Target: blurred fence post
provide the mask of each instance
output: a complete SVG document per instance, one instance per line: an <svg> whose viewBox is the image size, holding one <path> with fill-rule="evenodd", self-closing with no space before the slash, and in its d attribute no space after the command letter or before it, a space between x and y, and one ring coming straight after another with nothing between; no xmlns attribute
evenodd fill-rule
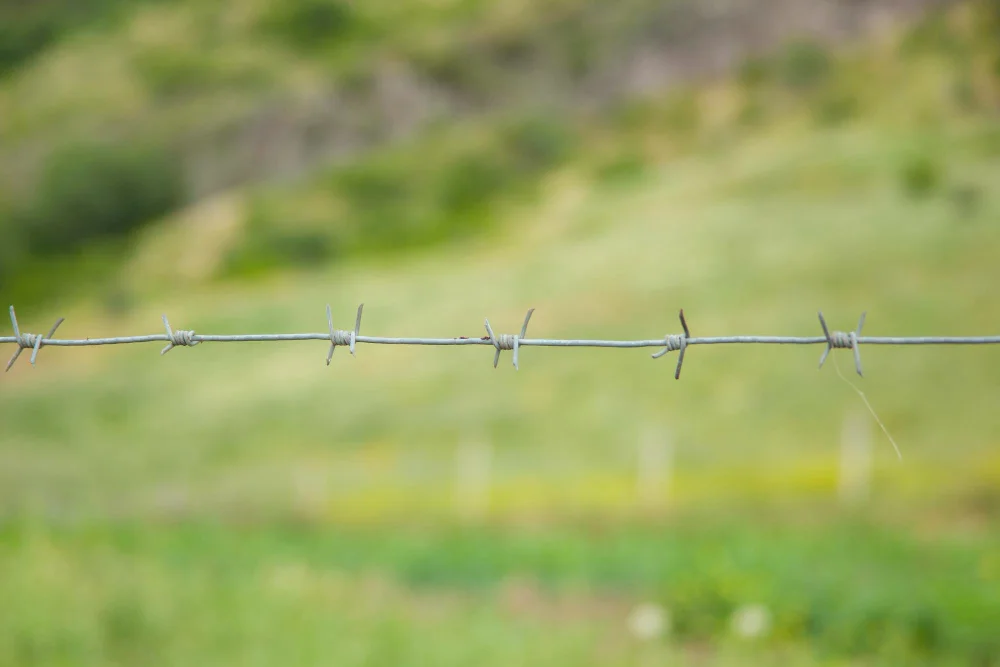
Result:
<svg viewBox="0 0 1000 667"><path fill-rule="evenodd" d="M669 496L672 474L672 445L669 432L664 428L646 428L641 435L637 449L637 494L640 505L647 509L658 509L664 506Z"/></svg>
<svg viewBox="0 0 1000 667"><path fill-rule="evenodd" d="M469 440L461 442L456 451L455 464L455 507L459 514L469 520L481 519L486 513L489 506L490 484L492 457L492 447L488 442L481 440Z"/></svg>
<svg viewBox="0 0 1000 667"><path fill-rule="evenodd" d="M871 444L869 424L865 414L858 411L851 411L845 415L842 432L838 486L839 501L845 504L857 504L865 501L869 494L871 478Z"/></svg>

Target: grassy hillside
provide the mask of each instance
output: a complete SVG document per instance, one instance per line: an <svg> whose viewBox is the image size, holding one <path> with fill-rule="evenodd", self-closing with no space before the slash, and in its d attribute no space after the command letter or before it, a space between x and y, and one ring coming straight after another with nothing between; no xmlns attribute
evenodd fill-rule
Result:
<svg viewBox="0 0 1000 667"><path fill-rule="evenodd" d="M377 247L425 245L455 233L475 233L485 201L515 192L570 156L575 141L590 144L591 137L565 136L557 127L673 87L719 75L754 55L775 55L782 90L797 94L816 87L828 75L826 44L878 34L881 3L848 6L829 1L824 20L788 0L759 0L757 7L737 5L720 15L691 0L628 0L611 7L592 0L558 0L521 11L516 4L470 1L347 4L338 0L300 0L280 5L249 0L233 3L169 0L124 5L112 0L68 9L62 0L47 0L27 8L1 5L10 42L24 45L0 76L0 228L6 240L0 255L0 287L34 303L57 292L69 257L94 255L96 243L118 260L121 246L135 230L219 194L249 189L255 202L240 214L251 238L226 264L238 272L303 261L327 261ZM967 58L968 25L955 28L938 18L929 45L955 60ZM817 114L828 121L854 112L853 92L837 89L817 101ZM312 191L295 209L272 197L257 202L260 184L290 184ZM414 154L426 155L432 144L436 160L428 183L409 183ZM759 121L767 112L767 88L741 104L743 120ZM689 133L690 103L682 99L665 115L678 133ZM914 0L884 7L889 16L910 16L923 6L953 3ZM961 83L967 102L983 104L982 71ZM971 19L980 45L992 39L985 21ZM368 210L388 194L400 210ZM510 156L499 155L490 145L511 141ZM276 218L300 228L284 234ZM747 81L758 81L765 72L752 70Z"/></svg>
<svg viewBox="0 0 1000 667"><path fill-rule="evenodd" d="M849 352L833 355L842 375L863 390L904 452L901 462L833 364L816 370L821 347L694 347L679 382L673 379L674 354L654 362L647 351L523 348L517 372L506 352L494 370L490 348L419 348L365 345L325 366L326 345L314 343L206 344L158 356L159 344L41 351L36 369L23 357L0 384L0 595L16 613L0 616L0 662L12 664L149 664L233 663L338 664L645 664L670 660L703 664L998 664L996 600L1000 592L999 348L863 348L865 379L852 375ZM682 306L695 335L744 333L818 335L820 308L835 329L850 329L864 309L870 335L995 334L1000 234L1000 139L997 52L982 14L959 11L838 57L801 43L717 82L558 120L538 110L450 124L365 152L363 157L261 187L228 189L76 260L34 259L9 300L56 278L62 288L50 305L17 304L23 330L39 332L64 315L60 336L81 337L159 332L162 312L174 326L204 333L323 331L328 302L337 326L348 327L359 302L366 303L362 332L375 335L480 336L485 316L498 331L515 332L529 306L535 308L529 336L646 339L676 332ZM854 413L870 427L873 477L869 500L849 509L836 504L841 430ZM489 509L469 525L455 487L456 447L479 440L493 444ZM672 440L673 475L665 506L646 507L636 494L636 443L649 431ZM641 642L628 630L631 610L649 600L669 610L672 630L662 639ZM770 629L757 639L741 637L732 624L740 607L764 606Z"/></svg>

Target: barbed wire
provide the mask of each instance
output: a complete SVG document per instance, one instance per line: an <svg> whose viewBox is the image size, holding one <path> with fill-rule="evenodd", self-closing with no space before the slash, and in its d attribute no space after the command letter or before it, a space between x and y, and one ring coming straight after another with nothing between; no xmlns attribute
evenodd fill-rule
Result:
<svg viewBox="0 0 1000 667"><path fill-rule="evenodd" d="M513 366L519 370L519 349L525 346L550 347L635 348L662 347L651 357L656 360L673 351L679 352L674 378L679 379L687 348L694 345L754 344L797 345L826 344L819 363L820 369L833 349L849 349L853 351L856 372L863 377L860 353L860 345L977 345L1000 344L1000 336L918 337L892 336L861 336L866 314L862 313L856 329L849 332L830 330L821 311L817 314L824 335L811 337L742 335L734 336L692 337L683 310L678 313L683 334L669 334L661 338L638 340L560 339L530 339L525 337L534 308L528 310L519 334L496 334L486 318L485 322L486 336L439 338L361 336L360 329L363 307L362 303L358 308L354 328L350 330L335 329L330 305L326 307L328 332L317 333L203 335L192 330L173 330L165 314L162 318L166 333L149 335L79 339L57 339L52 337L65 318L59 318L45 336L20 331L14 307L10 306L10 316L14 337L0 337L0 343L15 343L17 348L5 367L8 372L24 350L31 349L30 363L34 366L40 349L46 346L74 347L165 342L161 356L175 347L191 347L207 342L265 342L319 340L329 341L330 345L326 360L328 366L337 347L348 347L351 354L355 356L357 344L453 346L460 345L489 345L495 348L493 365L496 369L502 351L512 351Z"/></svg>

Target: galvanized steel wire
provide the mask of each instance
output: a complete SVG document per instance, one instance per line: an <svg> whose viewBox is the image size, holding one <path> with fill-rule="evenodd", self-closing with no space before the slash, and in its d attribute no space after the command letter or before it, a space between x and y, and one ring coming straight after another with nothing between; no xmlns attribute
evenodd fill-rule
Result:
<svg viewBox="0 0 1000 667"><path fill-rule="evenodd" d="M829 329L822 312L818 313L823 335L810 337L741 335L735 336L692 337L683 310L678 315L684 333L644 340L526 339L527 326L535 309L528 310L519 334L495 334L487 318L485 322L486 336L478 337L429 338L364 336L360 334L363 304L358 307L354 328L350 330L335 329L331 309L327 304L327 332L310 333L213 335L197 334L192 330L174 330L163 315L164 334L80 339L58 339L52 337L65 318L59 318L46 335L21 332L13 305L9 310L14 336L0 337L0 344L12 343L18 346L5 369L10 369L24 350L31 350L30 363L34 366L40 349L46 346L77 347L161 342L167 345L161 349L161 356L175 347L191 347L202 343L263 342L321 340L331 343L325 362L329 365L336 347L347 347L353 356L358 344L433 346L488 345L495 348L494 367L498 365L501 351L512 351L514 369L519 368L519 349L524 346L547 347L638 348L658 347L663 348L652 355L655 360L674 350L679 353L674 378L679 379L687 348L696 345L755 344L790 345L825 345L819 364L821 368L832 349L852 349L857 374L863 375L860 356L860 345L981 345L1000 344L1000 336L861 336L865 316L863 312L855 330L846 332Z"/></svg>

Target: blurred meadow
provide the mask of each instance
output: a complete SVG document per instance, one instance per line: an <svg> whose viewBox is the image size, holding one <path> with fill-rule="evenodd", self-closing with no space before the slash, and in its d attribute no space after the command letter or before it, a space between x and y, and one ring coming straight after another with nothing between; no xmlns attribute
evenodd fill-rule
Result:
<svg viewBox="0 0 1000 667"><path fill-rule="evenodd" d="M363 302L362 335L450 337L516 331L531 307L530 338L650 339L678 332L681 307L695 335L820 335L818 309L836 330L850 330L867 310L866 335L987 335L1000 333L1000 5L994 0L696 2L692 0L366 0L142 0L0 0L0 303L15 306L22 331L42 332L65 316L57 337L76 338L162 333L161 317L200 334L324 332L328 302L337 328L349 328ZM864 379L854 374L851 352L838 351L817 371L822 346L700 346L689 348L680 380L673 379L676 352L652 361L651 350L521 348L519 371L488 347L358 346L356 358L318 342L204 344L159 355L162 344L41 349L34 369L25 353L0 380L0 665L656 665L1000 665L1000 347L863 346ZM903 452L900 458L852 385L862 391Z"/></svg>

